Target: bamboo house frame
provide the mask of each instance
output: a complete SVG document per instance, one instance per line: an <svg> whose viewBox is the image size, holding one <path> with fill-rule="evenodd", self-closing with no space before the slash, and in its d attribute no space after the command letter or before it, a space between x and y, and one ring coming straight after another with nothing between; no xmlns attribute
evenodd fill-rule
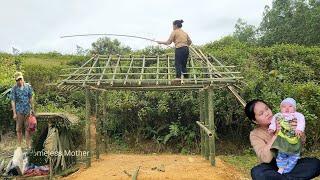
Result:
<svg viewBox="0 0 320 180"><path fill-rule="evenodd" d="M238 94L235 88L242 78L239 71L235 71L236 66L225 66L213 56L205 55L201 50L191 47L191 51L187 67L189 78L182 78L179 81L175 80L175 75L174 56L167 55L161 56L134 56L130 55L126 56L118 55L95 55L78 68L70 68L73 72L62 75L65 79L62 80L58 86L60 89L69 91L82 90L86 90L86 147L90 154L91 151L90 146L90 91L103 92L111 90L148 91L154 90L157 91L166 91L170 90L174 91L181 90L198 90L200 99L200 120L196 122L200 126L201 140L201 153L204 158L209 159L212 165L215 166L215 132L214 117L213 96L214 90L221 88L228 88L236 97L242 105L246 104ZM91 154L87 158L87 167L91 166ZM100 132L97 132L97 144L100 144L99 140ZM96 157L99 158L99 148L96 148ZM96 97L96 112L99 104ZM97 124L103 118L97 117ZM103 114L105 114L105 108L103 107Z"/></svg>

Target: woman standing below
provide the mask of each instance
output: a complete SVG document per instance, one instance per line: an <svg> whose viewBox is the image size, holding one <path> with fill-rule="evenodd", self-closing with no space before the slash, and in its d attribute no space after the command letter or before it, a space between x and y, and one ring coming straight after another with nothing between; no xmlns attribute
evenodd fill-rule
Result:
<svg viewBox="0 0 320 180"><path fill-rule="evenodd" d="M245 112L247 116L256 126L250 133L250 141L257 156L261 163L251 169L251 175L253 180L285 180L290 179L308 180L313 178L319 176L320 172L320 160L316 158L302 158L297 161L297 163L291 172L283 174L277 172L278 169L276 164L275 155L276 152L273 151L271 147L277 136L277 134L280 129L279 122L276 126L276 130L273 134L268 133L268 128L272 120L273 114L270 108L267 103L262 100L256 99L248 102L245 108ZM297 122L291 124L292 127L297 127Z"/></svg>
<svg viewBox="0 0 320 180"><path fill-rule="evenodd" d="M161 44L170 45L173 41L175 45L175 62L176 76L176 80L180 80L182 74L184 78L188 78L187 69L186 67L189 54L189 50L188 46L190 46L192 42L188 34L181 29L183 21L184 20L176 20L174 21L173 22L173 31L167 41L157 41L158 44Z"/></svg>

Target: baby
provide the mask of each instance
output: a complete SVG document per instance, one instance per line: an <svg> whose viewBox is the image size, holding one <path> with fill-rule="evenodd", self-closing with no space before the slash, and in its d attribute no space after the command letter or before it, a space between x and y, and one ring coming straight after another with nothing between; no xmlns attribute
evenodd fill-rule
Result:
<svg viewBox="0 0 320 180"><path fill-rule="evenodd" d="M276 129L276 121L279 121L281 128L277 135L277 137L272 146L273 149L278 149L278 154L276 160L278 168L278 172L281 174L285 173L289 173L295 166L297 162L300 157L301 147L301 142L300 138L304 132L305 126L305 119L304 115L296 111L296 101L292 98L286 98L281 102L280 107L280 113L275 114L272 120L268 130L272 134ZM293 119L297 121L297 125L295 129L293 129L290 123Z"/></svg>

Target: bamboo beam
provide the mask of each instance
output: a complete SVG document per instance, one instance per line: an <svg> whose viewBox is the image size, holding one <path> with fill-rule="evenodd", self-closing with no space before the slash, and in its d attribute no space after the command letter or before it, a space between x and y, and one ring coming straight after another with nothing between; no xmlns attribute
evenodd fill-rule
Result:
<svg viewBox="0 0 320 180"><path fill-rule="evenodd" d="M81 67L76 70L73 74L76 74L80 69L81 68L88 64L90 62L95 58L93 57L91 57L88 61L84 63ZM59 87L63 84L65 80L69 80L72 76L71 74L67 79L63 80L62 81L57 87Z"/></svg>
<svg viewBox="0 0 320 180"><path fill-rule="evenodd" d="M100 85L100 81L102 80L108 66L110 62L111 58L111 57L110 55L107 61L106 60L105 67L104 66L103 70L98 82L97 83L98 87Z"/></svg>
<svg viewBox="0 0 320 180"><path fill-rule="evenodd" d="M167 91L190 90L196 90L203 89L204 86L199 85L197 86L168 86L170 87L166 86L165 87L159 86L139 87L116 87L112 86L102 87L96 87L87 85L86 87L87 87L93 90L106 91L111 90L115 90L132 91L153 91L151 90L160 91Z"/></svg>
<svg viewBox="0 0 320 180"><path fill-rule="evenodd" d="M198 83L204 82L222 82L220 83L227 82L236 82L236 80L241 79L243 79L243 77L237 77L235 78L215 78L211 79L205 78L199 78L196 80L200 82ZM75 84L78 83L78 85L82 84L85 80L68 80L67 83ZM143 79L143 82L153 83L148 85L150 85L155 84L157 80L155 79ZM111 84L110 82L110 85L112 85L116 82L117 83L121 83L123 84L124 79L113 79L113 83ZM92 83L96 84L96 82L100 79L89 79L91 80L87 80L86 83ZM140 79L128 79L127 82L134 83L140 81ZM158 79L158 81L163 82L170 82L170 79ZM110 79L103 79L102 78L101 83L108 83L106 82ZM193 82L195 81L191 79L187 79L184 81L189 82ZM208 83L204 83L206 84Z"/></svg>
<svg viewBox="0 0 320 180"><path fill-rule="evenodd" d="M145 66L145 57L144 55L142 62L143 63L142 66L140 76L140 80L138 82L139 87L140 86L143 79L144 70Z"/></svg>
<svg viewBox="0 0 320 180"><path fill-rule="evenodd" d="M85 79L85 80L82 85L84 86L86 82L89 78L89 76L90 76L93 69L89 69L89 71ZM98 62L99 58L95 57L95 60L92 66L93 67L95 67L96 63Z"/></svg>
<svg viewBox="0 0 320 180"><path fill-rule="evenodd" d="M224 65L213 56L210 55L211 58L217 63L221 66L222 66ZM224 68L227 72L231 72L229 69L224 67L223 70Z"/></svg>
<svg viewBox="0 0 320 180"><path fill-rule="evenodd" d="M159 60L159 55L157 58L157 69L156 76L157 82L156 80L156 85L159 85L158 78L159 80L159 65L160 61Z"/></svg>
<svg viewBox="0 0 320 180"><path fill-rule="evenodd" d="M214 139L215 131L214 117L214 113L213 94L213 90L214 89L210 88L208 90L208 111L209 129L214 135L210 137L209 138L209 143L210 155L210 159L209 157L212 166L215 166L215 137Z"/></svg>
<svg viewBox="0 0 320 180"><path fill-rule="evenodd" d="M111 86L113 86L113 83L115 78L119 63L120 63L120 58L121 60L120 56L121 57L119 54L118 59L116 65L116 66L113 73L112 80L110 83Z"/></svg>
<svg viewBox="0 0 320 180"><path fill-rule="evenodd" d="M203 124L199 121L196 121L196 122L203 131L204 129L204 131L207 135L209 138L213 136L213 133Z"/></svg>
<svg viewBox="0 0 320 180"><path fill-rule="evenodd" d="M91 165L91 151L90 140L91 136L90 131L90 93L89 89L86 89L86 126L85 130L87 131L85 131L86 137L86 149L88 153L87 157L86 158L86 168L89 168Z"/></svg>
<svg viewBox="0 0 320 180"><path fill-rule="evenodd" d="M108 75L114 74L119 75L140 75L141 73L135 73L121 72L119 73L92 73L88 74L90 73L82 74L76 74L74 75L80 76L84 76L93 75L97 76ZM211 75L228 74L240 74L240 72L202 72L202 74L207 75ZM143 73L145 75L157 75L157 72L153 72L155 73ZM160 73L159 71L159 74L169 74L173 75L176 73ZM60 75L61 77L68 76L70 75L68 74L64 75ZM195 75L197 73L192 73L194 72L190 73L191 75ZM238 78L236 77L225 77L228 78ZM146 69L145 67L144 69Z"/></svg>
<svg viewBox="0 0 320 180"><path fill-rule="evenodd" d="M103 69L106 67L81 67L77 68L66 68L61 70L75 70L79 69L79 70L96 69ZM237 67L235 66L213 66L211 67L218 68L228 68ZM197 69L201 69L205 68L205 69L208 67L204 66L196 66L193 68ZM138 66L133 66L130 68L135 69L139 69L142 67ZM145 69L151 68L149 69L155 69L158 67L145 67ZM168 67L161 67L160 65L159 69L167 69ZM131 66L124 66L126 65L120 67L126 68L128 68ZM171 66L173 67L169 67L171 69L175 69L175 67ZM113 68L116 66L111 66L111 65L108 67Z"/></svg>
<svg viewBox="0 0 320 180"><path fill-rule="evenodd" d="M197 84L197 80L195 68L193 67L195 67L194 62L192 56L191 58L191 63L193 71L194 80L195 84Z"/></svg>
<svg viewBox="0 0 320 180"><path fill-rule="evenodd" d="M134 57L132 57L130 63L128 70L125 76L124 85L126 85L129 73L132 68L132 64L133 64Z"/></svg>

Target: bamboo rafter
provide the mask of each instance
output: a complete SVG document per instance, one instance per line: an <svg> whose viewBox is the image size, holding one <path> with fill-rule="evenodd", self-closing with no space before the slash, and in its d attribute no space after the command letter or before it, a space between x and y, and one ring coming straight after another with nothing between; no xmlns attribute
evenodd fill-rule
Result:
<svg viewBox="0 0 320 180"><path fill-rule="evenodd" d="M187 67L189 78L182 78L181 81L173 81L175 76L174 56L170 55L160 56L136 56L130 55L126 56L116 55L97 55L78 68L69 68L67 73L60 76L65 78L58 86L66 90L77 90L89 86L92 88L101 89L115 89L138 90L145 88L149 90L169 89L173 89L172 87L183 90L188 89L200 89L208 86L221 87L225 87L228 85L236 84L243 78L239 76L240 72L235 71L236 66L225 66L221 63L214 60L210 57L204 57L204 53L196 51L191 55Z"/></svg>

